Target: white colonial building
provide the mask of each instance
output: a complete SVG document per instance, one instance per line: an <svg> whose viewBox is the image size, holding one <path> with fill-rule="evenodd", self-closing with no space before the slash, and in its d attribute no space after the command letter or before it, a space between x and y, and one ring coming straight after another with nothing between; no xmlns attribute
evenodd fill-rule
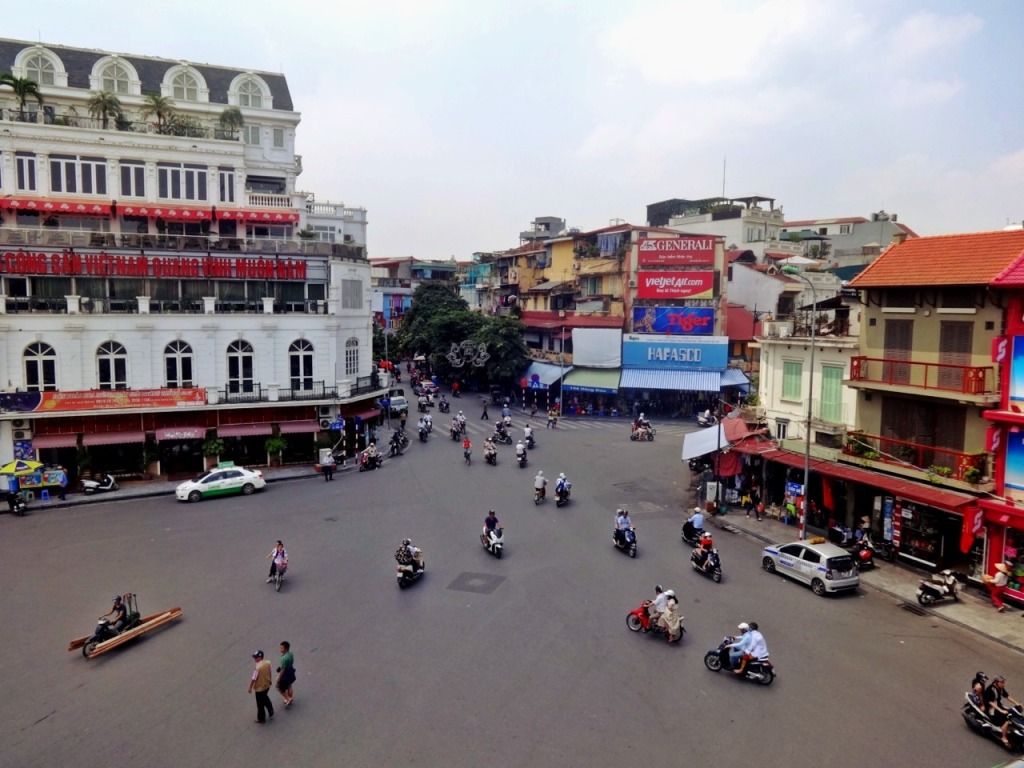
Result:
<svg viewBox="0 0 1024 768"><path fill-rule="evenodd" d="M370 269L366 256L366 210L323 202L296 188L302 160L295 152L296 113L285 78L279 74L0 39L0 71L36 82L40 99L0 86L0 462L29 457L68 467L128 473L149 469L164 475L201 469L203 443L224 440L221 458L267 463L266 437L285 437L284 460L314 462L319 442L358 441L376 413L374 402L383 390L372 363Z"/></svg>

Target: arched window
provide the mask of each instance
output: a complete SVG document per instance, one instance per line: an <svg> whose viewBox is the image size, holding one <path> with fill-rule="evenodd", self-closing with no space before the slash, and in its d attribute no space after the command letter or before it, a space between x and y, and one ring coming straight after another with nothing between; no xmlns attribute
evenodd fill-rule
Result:
<svg viewBox="0 0 1024 768"><path fill-rule="evenodd" d="M193 370L193 351L190 345L180 340L176 340L167 345L164 351L165 373L165 382L167 387L172 388L194 387Z"/></svg>
<svg viewBox="0 0 1024 768"><path fill-rule="evenodd" d="M251 393L254 389L253 373L254 367L254 357L252 345L243 340L233 341L228 347L227 354L227 362L228 368L227 383L228 393Z"/></svg>
<svg viewBox="0 0 1024 768"><path fill-rule="evenodd" d="M43 54L34 54L27 59L24 64L26 78L34 81L40 85L56 85L56 69L50 58Z"/></svg>
<svg viewBox="0 0 1024 768"><path fill-rule="evenodd" d="M199 85L197 80L189 71L180 71L173 76L171 83L172 98L176 100L195 102L199 100Z"/></svg>
<svg viewBox="0 0 1024 768"><path fill-rule="evenodd" d="M127 353L125 347L120 343L111 341L100 345L97 351L97 377L99 389L127 389Z"/></svg>
<svg viewBox="0 0 1024 768"><path fill-rule="evenodd" d="M103 69L100 77L102 90L109 91L113 93L130 93L130 88L131 74L128 68L120 63L114 62L109 64Z"/></svg>
<svg viewBox="0 0 1024 768"><path fill-rule="evenodd" d="M26 347L23 355L25 375L25 387L27 391L53 391L57 390L56 381L56 353L50 345L43 343L33 343Z"/></svg>
<svg viewBox="0 0 1024 768"><path fill-rule="evenodd" d="M345 349L345 376L357 376L359 369L359 342L357 338L353 337L346 340Z"/></svg>
<svg viewBox="0 0 1024 768"><path fill-rule="evenodd" d="M238 94L239 106L259 108L263 108L263 91L259 83L251 79L249 79L242 82L238 88Z"/></svg>
<svg viewBox="0 0 1024 768"><path fill-rule="evenodd" d="M313 355L314 349L312 344L306 340L300 339L292 343L289 348L289 357L291 384L291 390L311 390L313 386Z"/></svg>

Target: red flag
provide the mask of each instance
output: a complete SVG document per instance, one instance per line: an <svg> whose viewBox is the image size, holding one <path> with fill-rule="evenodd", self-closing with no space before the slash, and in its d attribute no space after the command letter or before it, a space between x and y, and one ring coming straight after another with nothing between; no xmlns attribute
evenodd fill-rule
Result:
<svg viewBox="0 0 1024 768"><path fill-rule="evenodd" d="M830 478L823 475L821 476L822 488L822 506L827 510L831 512L834 510L834 500L833 491Z"/></svg>
<svg viewBox="0 0 1024 768"><path fill-rule="evenodd" d="M977 536L983 527L984 513L980 507L974 506L965 510L963 516L963 524L961 533L960 548L963 553L968 553L972 547Z"/></svg>

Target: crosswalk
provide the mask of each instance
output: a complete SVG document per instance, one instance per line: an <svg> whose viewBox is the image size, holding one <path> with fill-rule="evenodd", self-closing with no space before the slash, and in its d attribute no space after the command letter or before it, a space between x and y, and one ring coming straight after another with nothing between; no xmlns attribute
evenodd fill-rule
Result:
<svg viewBox="0 0 1024 768"><path fill-rule="evenodd" d="M629 421L621 418L607 418L571 417L559 419L557 428L558 432L591 431L613 432L622 437L629 437ZM698 428L695 422L689 421L652 422L656 430L656 439L676 438L680 439L686 434L693 432ZM526 414L518 413L513 415L511 433L514 439L521 437L523 428L527 423L531 423L537 436L541 441L546 430L546 419L539 415L531 420ZM467 417L466 426L471 439L481 440L494 432L494 420L487 421ZM433 436L446 436L451 424L450 414L433 414ZM417 419L410 418L407 424L407 430L415 432Z"/></svg>

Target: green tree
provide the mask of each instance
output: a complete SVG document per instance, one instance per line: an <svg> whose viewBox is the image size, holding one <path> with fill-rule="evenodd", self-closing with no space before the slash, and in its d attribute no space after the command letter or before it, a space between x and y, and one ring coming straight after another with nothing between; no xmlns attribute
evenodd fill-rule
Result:
<svg viewBox="0 0 1024 768"><path fill-rule="evenodd" d="M238 106L228 106L221 113L218 120L220 126L224 131L229 132L232 137L236 137L238 132L244 126L244 117L242 112Z"/></svg>
<svg viewBox="0 0 1024 768"><path fill-rule="evenodd" d="M87 103L87 107L91 116L95 119L100 119L104 130L108 128L110 117L119 118L123 113L121 104L118 97L112 92L106 90L102 90L93 93Z"/></svg>
<svg viewBox="0 0 1024 768"><path fill-rule="evenodd" d="M43 104L43 99L38 89L38 84L33 80L26 78L17 78L9 73L0 74L0 86L10 87L13 91L19 105L19 119L24 122L25 114L25 107L29 98L34 98L40 106Z"/></svg>
<svg viewBox="0 0 1024 768"><path fill-rule="evenodd" d="M508 386L517 381L528 364L529 352L523 336L525 327L518 318L507 316L483 316L484 322L472 339L478 344L485 346L487 352L490 356L486 363L485 370L490 383Z"/></svg>
<svg viewBox="0 0 1024 768"><path fill-rule="evenodd" d="M150 93L145 96L143 102L143 106L140 111L140 115L145 121L151 117L156 119L158 133L165 133L170 119L175 113L174 103L172 99L157 93Z"/></svg>
<svg viewBox="0 0 1024 768"><path fill-rule="evenodd" d="M397 335L398 351L408 356L420 353L426 354L440 351L441 340L436 337L437 329L437 320L442 316L446 317L452 313L463 313L470 314L468 304L446 285L425 283L420 285L413 294L411 306ZM462 341L470 337L466 336L457 341ZM446 333L444 338L450 337ZM444 354L448 351L445 347Z"/></svg>
<svg viewBox="0 0 1024 768"><path fill-rule="evenodd" d="M372 358L375 364L385 359L385 351L391 352L392 340L389 339L386 345L385 338L385 332L375 320L372 324Z"/></svg>

